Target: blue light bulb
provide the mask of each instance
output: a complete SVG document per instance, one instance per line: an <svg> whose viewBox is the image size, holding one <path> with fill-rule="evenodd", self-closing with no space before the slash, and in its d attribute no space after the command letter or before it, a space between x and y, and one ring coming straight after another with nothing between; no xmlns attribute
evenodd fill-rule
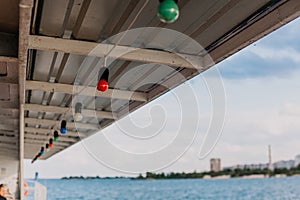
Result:
<svg viewBox="0 0 300 200"><path fill-rule="evenodd" d="M61 128L60 131L62 134L66 134L67 131L66 128Z"/></svg>
<svg viewBox="0 0 300 200"><path fill-rule="evenodd" d="M66 120L62 120L61 125L60 131L63 135L64 134L67 132L66 127L67 123Z"/></svg>

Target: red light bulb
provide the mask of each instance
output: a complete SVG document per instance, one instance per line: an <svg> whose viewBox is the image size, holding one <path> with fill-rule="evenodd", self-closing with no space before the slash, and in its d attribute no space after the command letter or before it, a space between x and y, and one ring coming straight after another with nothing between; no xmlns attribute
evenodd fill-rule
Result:
<svg viewBox="0 0 300 200"><path fill-rule="evenodd" d="M100 91L104 92L105 91L108 89L108 82L104 79L100 79L98 82L97 86L97 90Z"/></svg>

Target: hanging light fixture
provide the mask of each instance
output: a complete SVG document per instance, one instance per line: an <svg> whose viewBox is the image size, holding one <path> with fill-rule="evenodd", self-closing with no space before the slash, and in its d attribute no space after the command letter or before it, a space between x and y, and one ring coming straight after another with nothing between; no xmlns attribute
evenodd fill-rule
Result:
<svg viewBox="0 0 300 200"><path fill-rule="evenodd" d="M37 155L38 160L40 158L41 158L42 155L40 151Z"/></svg>
<svg viewBox="0 0 300 200"><path fill-rule="evenodd" d="M62 120L61 125L60 131L62 134L66 134L67 131L66 128L67 123L66 120Z"/></svg>
<svg viewBox="0 0 300 200"><path fill-rule="evenodd" d="M157 14L161 21L165 23L172 23L178 19L179 15L179 9L177 4L178 0L159 0L160 3L157 10Z"/></svg>
<svg viewBox="0 0 300 200"><path fill-rule="evenodd" d="M108 68L104 67L99 71L98 77L97 90L103 92L107 90L109 86L108 82L109 72Z"/></svg>
<svg viewBox="0 0 300 200"><path fill-rule="evenodd" d="M53 138L50 138L49 141L49 148L52 148L53 146Z"/></svg>
<svg viewBox="0 0 300 200"><path fill-rule="evenodd" d="M38 159L38 155L36 155L31 162L32 163L33 163Z"/></svg>
<svg viewBox="0 0 300 200"><path fill-rule="evenodd" d="M45 146L46 148L46 152L49 152L50 148L49 150L49 144L48 142Z"/></svg>
<svg viewBox="0 0 300 200"><path fill-rule="evenodd" d="M45 151L45 148L43 147L41 147L40 154L41 156L44 155Z"/></svg>
<svg viewBox="0 0 300 200"><path fill-rule="evenodd" d="M57 142L59 137L58 131L55 130L54 133L54 142Z"/></svg>
<svg viewBox="0 0 300 200"><path fill-rule="evenodd" d="M81 114L82 110L82 103L78 102L77 104L76 102L75 109L75 115L73 117L75 122L76 121L81 121L83 119L83 115Z"/></svg>

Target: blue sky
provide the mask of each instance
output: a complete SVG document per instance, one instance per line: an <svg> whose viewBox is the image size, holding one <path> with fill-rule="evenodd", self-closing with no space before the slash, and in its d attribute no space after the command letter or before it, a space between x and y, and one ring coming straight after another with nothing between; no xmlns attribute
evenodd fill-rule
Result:
<svg viewBox="0 0 300 200"><path fill-rule="evenodd" d="M298 19L272 33L268 35L262 39L256 42L245 49L225 60L218 66L224 78L229 79L238 79L261 78L273 77L282 78L287 78L291 76L295 71L299 70L300 50L300 43L299 36L300 24Z"/></svg>
<svg viewBox="0 0 300 200"><path fill-rule="evenodd" d="M222 76L226 93L226 108L227 112L223 131L220 140L209 156L204 159L198 159L197 155L211 116L211 108L209 95L202 76L195 77L190 81L190 85L185 84L175 89L176 94L183 98L191 87L195 92L199 107L199 116L200 124L197 137L186 153L173 164L161 170L166 172L171 171L200 171L209 169L209 158L214 157L222 158L222 166L227 166L246 163L267 163L267 145L272 145L273 161L293 159L296 154L300 154L299 144L300 140L300 125L299 121L300 115L300 80L300 40L299 36L300 24L300 18L292 22L251 45L213 67L218 68ZM25 177L34 177L35 170L39 172L41 177L47 177L51 178L74 175L92 176L97 175L104 176L125 175L132 175L113 170L97 161L102 152L108 149L101 142L105 136L118 146L129 151L141 151L155 149L164 145L164 141L173 139L172 132L179 118L176 114L176 102L171 93L165 95L144 108L140 109L130 116L141 126L145 126L151 122L151 115L156 117L152 119L160 119L162 108L170 114L166 123L165 132L157 139L149 143L133 141L125 137L118 127L112 126L84 141L73 146L45 161L39 161L32 165L29 161L25 161ZM134 165L138 170L168 159L168 155L163 155L152 162L148 159L141 162L134 160L128 160L112 153L111 158L126 167ZM190 113L186 118L193 119L196 110L192 103L187 100L184 109ZM191 131L188 125L183 130L188 133ZM182 148L179 144L177 148ZM86 151L86 146L89 152Z"/></svg>

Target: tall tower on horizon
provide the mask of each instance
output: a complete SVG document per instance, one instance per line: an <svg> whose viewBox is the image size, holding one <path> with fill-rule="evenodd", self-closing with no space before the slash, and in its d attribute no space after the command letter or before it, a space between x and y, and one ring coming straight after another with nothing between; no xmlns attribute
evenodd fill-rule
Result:
<svg viewBox="0 0 300 200"><path fill-rule="evenodd" d="M219 172L221 169L221 159L219 158L214 158L210 159L210 170L214 172Z"/></svg>
<svg viewBox="0 0 300 200"><path fill-rule="evenodd" d="M271 151L271 145L268 145L268 159L269 157L268 168L270 170L272 170L272 164Z"/></svg>

